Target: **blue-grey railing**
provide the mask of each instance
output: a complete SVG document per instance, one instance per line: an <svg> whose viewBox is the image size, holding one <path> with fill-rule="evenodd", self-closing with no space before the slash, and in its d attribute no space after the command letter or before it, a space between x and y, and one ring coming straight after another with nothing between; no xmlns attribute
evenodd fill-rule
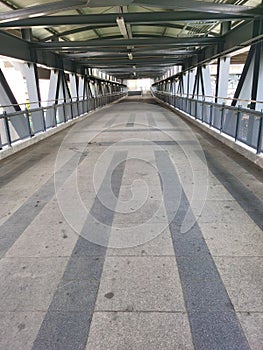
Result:
<svg viewBox="0 0 263 350"><path fill-rule="evenodd" d="M25 103L21 109L21 111L7 112L12 106L1 107L3 112L0 115L0 150L7 146L11 147L15 142L34 137L36 135L58 126L91 111L115 101L128 94L124 92L116 92L116 93L79 100L71 100L65 103L55 103L46 107L36 108L27 108Z"/></svg>
<svg viewBox="0 0 263 350"><path fill-rule="evenodd" d="M223 134L225 134L231 137L236 141L238 141L254 149L258 154L263 152L263 113L258 111L237 107L228 106L224 104L218 104L207 101L172 95L171 93L157 91L153 91L154 96L174 107L186 113L192 117L207 125L209 127L214 128Z"/></svg>

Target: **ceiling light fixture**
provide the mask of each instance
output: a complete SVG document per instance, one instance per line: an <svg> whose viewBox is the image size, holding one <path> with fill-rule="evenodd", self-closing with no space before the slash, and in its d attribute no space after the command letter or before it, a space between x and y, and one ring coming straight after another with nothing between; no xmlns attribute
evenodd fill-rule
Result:
<svg viewBox="0 0 263 350"><path fill-rule="evenodd" d="M130 52L128 52L128 56L129 60L133 60L133 54Z"/></svg>
<svg viewBox="0 0 263 350"><path fill-rule="evenodd" d="M117 17L116 20L118 26L120 31L124 38L128 39L128 34L125 22L123 17Z"/></svg>

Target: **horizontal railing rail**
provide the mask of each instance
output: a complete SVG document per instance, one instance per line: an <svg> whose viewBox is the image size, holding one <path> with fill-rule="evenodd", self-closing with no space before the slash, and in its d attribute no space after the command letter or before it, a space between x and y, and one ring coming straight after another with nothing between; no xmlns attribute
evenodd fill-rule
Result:
<svg viewBox="0 0 263 350"><path fill-rule="evenodd" d="M197 120L211 128L215 129L222 134L230 136L235 142L239 142L255 150L257 154L262 153L263 151L263 112L257 111L251 109L243 108L240 106L237 107L229 106L224 103L220 104L198 99L193 99L186 97L179 96L166 92L156 91L152 91L152 94L164 102L186 113Z"/></svg>
<svg viewBox="0 0 263 350"><path fill-rule="evenodd" d="M220 101L220 103L224 103L223 102L227 105L232 105L232 102L235 102L235 105L239 105L246 106L246 107L256 103L259 105L263 105L263 101L260 100L246 99L231 97L227 97L211 95L195 94L197 93L192 94L188 93L178 93L177 96L179 97L183 97L196 99L205 101L214 102ZM153 90L157 92L161 92L165 94L175 94L171 91L167 91Z"/></svg>
<svg viewBox="0 0 263 350"><path fill-rule="evenodd" d="M33 102L30 107L27 103L19 104L21 110L17 111L15 109L15 105L1 106L0 123L0 150L12 146L19 141L31 138L50 129L58 126L89 112L113 102L127 95L127 92L116 92L111 94L99 95L96 97L91 97L84 99L71 98L66 100L66 102L58 103L59 100L49 101L49 105L43 107L31 108L38 102ZM9 111L12 107L13 111Z"/></svg>

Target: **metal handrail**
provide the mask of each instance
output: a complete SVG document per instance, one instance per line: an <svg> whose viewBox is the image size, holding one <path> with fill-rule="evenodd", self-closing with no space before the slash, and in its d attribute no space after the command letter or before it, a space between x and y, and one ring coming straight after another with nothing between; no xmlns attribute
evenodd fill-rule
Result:
<svg viewBox="0 0 263 350"><path fill-rule="evenodd" d="M74 96L72 97L64 98L52 99L54 100L29 101L21 103L5 105L0 105L0 108L4 109L5 108L15 107L20 106L27 106L31 104L33 105L36 104L42 104L51 103L51 105L54 104L58 104L59 101L63 101L62 103L69 103L64 100L70 100L70 102L83 101L86 96ZM103 94L100 94L96 96L91 96L87 98L95 98L103 96L106 96L117 95L125 92L119 91L121 92L115 92Z"/></svg>
<svg viewBox="0 0 263 350"><path fill-rule="evenodd" d="M81 115L97 109L125 96L128 93L120 91L122 92L115 92L111 94L99 95L95 97L91 97L81 100L72 100L58 104L58 103L41 107L29 109L27 107L19 111L4 111L0 116L0 150L7 146L11 147L16 142L27 138L31 138L39 133L46 132L48 129L56 127L73 119L77 118ZM18 120L19 124L15 125ZM23 106L27 104L19 104ZM15 106L16 105L11 105L8 107Z"/></svg>
<svg viewBox="0 0 263 350"><path fill-rule="evenodd" d="M255 150L257 154L262 153L263 151L263 111L256 111L251 109L243 108L240 106L236 107L227 105L224 103L220 104L202 100L184 97L165 92L157 91L152 91L153 95L160 99L171 106L180 110L186 113L191 117L199 121L208 127L218 130L221 134L231 136L235 142L239 141L240 143L248 146Z"/></svg>
<svg viewBox="0 0 263 350"><path fill-rule="evenodd" d="M195 97L199 97L203 99L201 100L211 99L216 100L214 99L220 100L224 100L232 102L233 101L250 103L254 103L263 104L263 101L257 100L243 99L232 97L234 98L228 97L223 97L211 95L204 95L194 94ZM167 94L172 94L172 92L168 91L151 90L154 92L162 93ZM187 94L183 93L185 94L179 94L178 96L187 98L191 98L190 96L193 94Z"/></svg>
<svg viewBox="0 0 263 350"><path fill-rule="evenodd" d="M262 117L262 111L253 110L253 109L246 108L240 105L236 106L230 106L223 103L225 102L219 103L208 101L207 101L204 99L202 100L194 98L186 97L179 95L173 95L173 94L169 92L156 91L152 93L165 94L171 96L176 96L177 98L181 98L193 101L205 103L203 104L209 104L217 106L225 106L225 108L230 109L236 110L238 108L243 112L248 112L252 114L258 115L258 116ZM259 103L261 102L256 101ZM244 99L243 101L245 101Z"/></svg>

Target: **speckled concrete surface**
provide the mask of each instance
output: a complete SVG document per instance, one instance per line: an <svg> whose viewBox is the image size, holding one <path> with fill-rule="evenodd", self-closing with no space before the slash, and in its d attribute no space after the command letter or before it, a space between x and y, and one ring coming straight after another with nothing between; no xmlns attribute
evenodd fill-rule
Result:
<svg viewBox="0 0 263 350"><path fill-rule="evenodd" d="M132 350L160 350L180 349L228 350L262 350L263 289L262 278L263 248L263 176L261 170L196 127L184 121L172 112L158 105L150 98L130 97L107 109L98 111L75 125L39 143L0 162L0 257L0 349L9 350L45 349Z"/></svg>

